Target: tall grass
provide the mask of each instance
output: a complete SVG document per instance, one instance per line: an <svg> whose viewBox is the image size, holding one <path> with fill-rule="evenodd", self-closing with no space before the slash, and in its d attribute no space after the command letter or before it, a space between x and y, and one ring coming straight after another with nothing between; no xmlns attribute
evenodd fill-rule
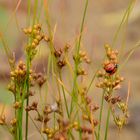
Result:
<svg viewBox="0 0 140 140"><path fill-rule="evenodd" d="M13 107L14 109L14 116L10 123L6 121L3 111L0 116L0 125L8 127L9 132L12 134L14 140L28 140L30 135L28 131L29 124L32 122L40 136L42 140L49 139L59 140L76 139L83 140L87 139L108 140L110 116L112 115L115 124L120 130L127 123L128 115L128 100L126 101L119 96L114 96L114 91L119 90L124 78L120 76L120 72L123 67L135 50L140 46L139 42L129 51L124 63L120 63L120 59L123 55L125 37L123 38L121 47L119 51L115 50L116 46L115 45L122 29L126 28L130 14L136 2L131 0L119 26L115 34L111 45L105 43L105 55L102 64L97 69L88 85L85 83L84 84L78 79L86 77L87 73L84 67L85 64L90 66L90 60L86 52L82 51L81 45L83 33L88 7L90 1L86 0L83 6L83 12L79 34L75 43L73 51L70 44L66 43L64 47L60 49L56 48L54 42L55 31L56 27L53 27L49 9L49 1L45 0L40 1L36 0L32 4L31 0L27 0L27 6L27 22L26 26L23 30L23 32L27 38L26 40L25 53L25 60L20 60L17 64L12 53L6 43L2 34L0 38L10 65L10 83L7 88L13 93L14 99ZM47 62L47 72L41 73L36 71L33 63L41 46L41 42L47 45L49 52ZM99 82L95 86L102 89L102 97L100 101L100 106L95 104L89 94L92 85L95 80ZM71 77L72 82L68 86L64 79L64 74L63 76L64 67L68 68L67 74ZM33 91L38 89L40 102L31 102L30 100L31 96L34 96ZM47 29L47 34L46 32L41 24L41 14L44 13ZM102 117L104 113L105 103L106 103L108 107L105 122L103 122ZM36 112L36 119L33 118L31 111ZM23 121L25 117L25 133L24 135ZM116 115L116 110L119 110L121 115ZM15 11L19 8L20 1L19 1ZM94 113L99 110L99 117ZM105 123L105 128L104 135L102 130ZM53 102L49 101L53 97ZM39 5L41 6L41 10L39 9ZM39 127L37 122L40 122Z"/></svg>

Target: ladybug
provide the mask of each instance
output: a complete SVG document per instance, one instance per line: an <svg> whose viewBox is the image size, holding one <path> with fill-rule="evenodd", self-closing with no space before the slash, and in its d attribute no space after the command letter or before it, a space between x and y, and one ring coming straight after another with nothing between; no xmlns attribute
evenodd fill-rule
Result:
<svg viewBox="0 0 140 140"><path fill-rule="evenodd" d="M105 71L111 75L115 73L117 71L118 65L112 62L109 63L104 66Z"/></svg>

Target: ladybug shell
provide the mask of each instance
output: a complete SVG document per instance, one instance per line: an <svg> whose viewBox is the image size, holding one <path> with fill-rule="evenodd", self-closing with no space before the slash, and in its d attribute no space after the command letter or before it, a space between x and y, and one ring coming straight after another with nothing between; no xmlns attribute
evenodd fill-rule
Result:
<svg viewBox="0 0 140 140"><path fill-rule="evenodd" d="M117 64L113 63L109 63L105 65L104 68L107 73L111 74L111 75L115 73L117 69Z"/></svg>

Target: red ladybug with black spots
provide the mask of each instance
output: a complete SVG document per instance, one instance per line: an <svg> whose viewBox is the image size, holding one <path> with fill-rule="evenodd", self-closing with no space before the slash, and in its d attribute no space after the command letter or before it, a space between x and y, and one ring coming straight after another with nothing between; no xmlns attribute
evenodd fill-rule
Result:
<svg viewBox="0 0 140 140"><path fill-rule="evenodd" d="M118 65L112 62L109 63L104 66L105 71L111 75L112 75L117 71Z"/></svg>

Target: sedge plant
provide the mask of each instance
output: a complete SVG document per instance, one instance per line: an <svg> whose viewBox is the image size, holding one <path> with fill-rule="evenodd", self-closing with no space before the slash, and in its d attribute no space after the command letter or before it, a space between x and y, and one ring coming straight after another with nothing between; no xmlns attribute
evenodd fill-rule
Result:
<svg viewBox="0 0 140 140"><path fill-rule="evenodd" d="M122 64L119 59L122 57L124 48L124 40L122 40L122 46L119 51L115 47L116 42L122 29L127 25L129 17L135 2L131 0L122 20L120 25L115 34L113 41L111 45L107 44L104 45L105 53L102 64L98 67L91 80L88 84L83 80L88 74L84 67L91 64L91 61L87 52L83 51L81 45L83 33L89 2L89 0L85 0L85 4L83 7L83 13L81 21L80 31L73 46L67 42L62 48L56 48L54 41L55 29L53 29L49 8L49 3L47 0L41 1L41 10L38 9L39 1L35 0L32 8L31 0L28 0L27 25L22 30L26 37L26 43L24 49L25 59L16 62L14 57L9 49L6 45L2 35L1 38L10 66L10 81L7 89L13 94L14 100L13 107L14 111L14 115L10 122L7 121L3 110L0 116L0 125L7 128L13 137L14 140L29 140L29 134L28 129L30 124L32 122L40 136L40 139L46 140L50 139L55 140L77 140L75 139L84 140L108 140L110 116L112 115L115 124L120 131L126 123L129 116L128 109L128 103L130 91L129 89L126 99L122 99L120 95L115 95L114 92L117 92L121 87L124 77L122 77L120 73L122 68L134 51L134 50L140 46L139 42L130 50L126 59ZM47 69L44 73L36 71L35 67L33 65L35 58L39 52L42 43L47 46L48 50ZM102 89L102 97L100 101L100 105L97 105L89 94L92 86L97 87ZM45 14L44 14L46 23L47 31L43 28L41 21L41 15L43 10ZM105 103L107 106L107 115L105 123L102 119L104 107ZM66 69L67 75L70 75L70 86L65 81L64 69ZM105 125L104 135L101 130L104 123ZM38 97L40 101L34 101L34 96ZM24 117L25 119L25 129L23 126ZM33 116L31 112L34 112L35 116ZM95 113L99 111L99 116ZM93 84L96 79L97 83ZM49 100L53 97L53 101ZM38 94L34 92L36 90ZM52 96L49 96L51 92ZM118 116L118 111L120 112Z"/></svg>

